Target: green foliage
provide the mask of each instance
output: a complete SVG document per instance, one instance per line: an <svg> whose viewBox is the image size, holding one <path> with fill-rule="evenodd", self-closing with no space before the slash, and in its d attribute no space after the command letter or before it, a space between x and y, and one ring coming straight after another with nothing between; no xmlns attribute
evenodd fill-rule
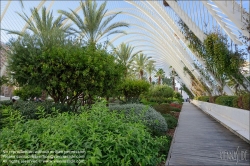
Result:
<svg viewBox="0 0 250 166"><path fill-rule="evenodd" d="M169 130L170 129L175 129L173 128L177 127L178 120L172 115L168 114L162 114L162 115L165 119L168 125Z"/></svg>
<svg viewBox="0 0 250 166"><path fill-rule="evenodd" d="M0 87L5 84L8 83L8 78L5 76L0 76Z"/></svg>
<svg viewBox="0 0 250 166"><path fill-rule="evenodd" d="M2 129L4 127L11 127L15 125L17 123L19 123L23 121L23 119L22 115L18 110L14 110L11 106L10 106L0 109L0 129Z"/></svg>
<svg viewBox="0 0 250 166"><path fill-rule="evenodd" d="M238 96L218 96L220 97L216 98L215 103L221 105L232 107L233 107L233 101L236 99L238 99Z"/></svg>
<svg viewBox="0 0 250 166"><path fill-rule="evenodd" d="M3 100L5 101L0 101L0 108L2 108L4 106L9 106L13 105L13 102L10 100Z"/></svg>
<svg viewBox="0 0 250 166"><path fill-rule="evenodd" d="M197 97L197 100L205 102L209 102L209 98L211 97L208 96L201 96Z"/></svg>
<svg viewBox="0 0 250 166"><path fill-rule="evenodd" d="M58 110L59 113L66 112L72 112L73 110L68 106L64 104L58 103L53 103L48 101L44 102L23 101L22 101L18 101L13 105L13 109L19 111L25 120L32 119L37 119L46 117L52 114L53 113L53 109ZM42 115L44 116L41 116Z"/></svg>
<svg viewBox="0 0 250 166"><path fill-rule="evenodd" d="M239 108L238 101L239 103L240 97L235 97L232 102L232 107Z"/></svg>
<svg viewBox="0 0 250 166"><path fill-rule="evenodd" d="M159 104L164 103L168 103L172 102L173 98L174 92L172 88L166 85L153 85L155 86L151 86L151 88L150 88L148 93L144 94L144 98L149 101L152 102L157 102Z"/></svg>
<svg viewBox="0 0 250 166"><path fill-rule="evenodd" d="M170 107L170 110L176 112L180 112L182 110L180 108L172 107Z"/></svg>
<svg viewBox="0 0 250 166"><path fill-rule="evenodd" d="M247 93L243 95L242 98L243 105L243 109L250 110L250 94L248 93Z"/></svg>
<svg viewBox="0 0 250 166"><path fill-rule="evenodd" d="M156 78L157 76L158 80L158 85L162 84L161 83L162 78L166 77L165 76L165 71L161 68L159 69L158 70L155 75Z"/></svg>
<svg viewBox="0 0 250 166"><path fill-rule="evenodd" d="M168 103L161 103L163 104L158 104L153 106L153 107L156 111L161 113L162 114L166 114L170 112L171 111L170 106Z"/></svg>
<svg viewBox="0 0 250 166"><path fill-rule="evenodd" d="M160 135L164 134L167 130L167 124L161 114L156 111L151 107L140 104L126 104L122 105L117 105L111 106L109 107L111 111L113 111L124 112L126 115L129 121L136 122L141 120L148 128L152 134L156 135Z"/></svg>
<svg viewBox="0 0 250 166"><path fill-rule="evenodd" d="M185 91L191 100L192 98L193 100L194 96L193 93L187 88L185 84L182 84L183 91Z"/></svg>
<svg viewBox="0 0 250 166"><path fill-rule="evenodd" d="M30 120L25 123L20 123L15 125L11 128L3 128L0 134L0 149L7 151L27 150L36 151L81 151L80 157L76 158L77 162L72 164L87 165L125 165L129 166L142 165L157 165L167 157L161 153L169 144L168 140L164 137L152 137L141 122L128 122L126 116L123 114L109 111L104 104L99 105L94 105L90 111L86 111L78 115L64 113L54 118L50 117L37 120ZM48 161L51 154L43 154L47 156ZM64 158L63 161L72 159L70 158ZM0 163L3 163L3 158L0 158ZM63 155L61 152L60 156Z"/></svg>
<svg viewBox="0 0 250 166"><path fill-rule="evenodd" d="M120 86L120 90L125 97L126 102L139 102L139 96L143 93L147 92L149 90L150 84L147 82L143 80L136 80L126 79Z"/></svg>
<svg viewBox="0 0 250 166"><path fill-rule="evenodd" d="M71 28L75 31L79 33L80 36L84 38L86 42L95 44L105 37L107 37L112 34L122 33L126 32L118 28L122 28L127 27L130 25L128 23L120 21L119 22L115 21L114 23L115 17L122 13L120 12L113 13L108 16L106 15L107 11L106 7L107 1L103 2L99 6L96 0L87 0L82 3L81 1L80 6L82 11L82 15L78 15L76 11L70 10L73 12L69 12L62 10L58 10L59 13L64 15L70 19L78 28L78 29Z"/></svg>
<svg viewBox="0 0 250 166"><path fill-rule="evenodd" d="M62 39L61 43L51 46L49 50L43 47L39 48L39 43L36 43L36 36L26 36L20 39L10 42L10 46L13 48L11 52L9 52L10 56L9 63L9 70L14 72L13 78L16 79L20 86L29 85L39 87L44 90L53 98L55 102L67 103L69 105L74 105L77 101L78 97L82 94L86 96L91 100L96 95L104 96L109 95L115 90L121 79L123 67L119 64L115 63L115 58L111 55L103 48L90 45L83 47L75 41ZM24 48L28 44L29 49Z"/></svg>
<svg viewBox="0 0 250 166"><path fill-rule="evenodd" d="M29 98L33 99L35 97L40 97L42 93L42 90L38 87L31 86L27 85L24 86L18 89L14 90L14 95L18 96L23 100L28 100Z"/></svg>

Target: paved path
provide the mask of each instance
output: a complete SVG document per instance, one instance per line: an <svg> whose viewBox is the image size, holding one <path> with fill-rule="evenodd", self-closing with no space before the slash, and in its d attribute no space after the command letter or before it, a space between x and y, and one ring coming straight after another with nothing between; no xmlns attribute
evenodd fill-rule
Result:
<svg viewBox="0 0 250 166"><path fill-rule="evenodd" d="M170 150L166 165L250 165L250 145L227 129L211 117L195 106L193 104L185 102L182 108L179 119L178 125L176 129L175 134Z"/></svg>

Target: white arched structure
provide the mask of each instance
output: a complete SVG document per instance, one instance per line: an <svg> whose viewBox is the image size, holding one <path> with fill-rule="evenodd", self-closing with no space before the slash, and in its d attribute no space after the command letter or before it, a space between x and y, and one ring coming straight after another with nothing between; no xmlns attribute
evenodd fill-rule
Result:
<svg viewBox="0 0 250 166"><path fill-rule="evenodd" d="M106 13L106 17L120 10L126 16L133 19L125 21L130 24L132 28L128 31L129 39L126 39L127 36L123 34L112 36L111 42L115 42L122 38L126 38L122 41L124 41L133 43L136 48L150 53L157 62L158 67L165 65L173 66L182 80L191 91L192 87L190 80L183 72L183 67L186 66L190 71L194 71L193 73L196 78L201 78L209 87L214 87L217 81L213 75L207 71L210 76L210 78L214 80L214 84L209 83L194 67L194 64L204 67L205 62L194 52L188 48L189 43L181 32L176 20L177 17L182 19L192 32L194 32L198 38L202 41L204 40L206 36L204 30L205 29L202 21L207 22L213 27L216 23L216 27L220 27L223 31L234 43L240 45L239 36L233 32L232 28L234 29L241 30L241 34L248 35L248 32L241 28L244 26L242 18L250 15L240 6L235 2L230 2L207 0L188 3L184 1L180 0L179 1L167 0L166 1L171 8L167 8L163 6L162 1L131 1L127 0L118 2L119 3L126 3L131 4L133 8L124 7L120 8L114 7L114 9ZM198 10L203 10L203 15L198 20L189 13L188 10L194 10L190 12L196 12ZM1 14L1 23L5 16L9 7L13 3L9 0L5 6L3 11ZM229 95L233 94L233 90L230 87L226 85L223 90ZM37 6L38 10L42 5L46 4L46 0L40 2ZM54 1L50 2L48 9L52 8L52 6L58 2ZM235 25L231 25L222 19L228 19ZM77 14L80 11L81 7L79 6L74 10ZM5 64L2 68L1 75L5 72ZM22 32L26 30L27 24L23 26ZM63 24L65 24L71 20L66 19ZM225 15L220 15L217 13L222 13Z"/></svg>

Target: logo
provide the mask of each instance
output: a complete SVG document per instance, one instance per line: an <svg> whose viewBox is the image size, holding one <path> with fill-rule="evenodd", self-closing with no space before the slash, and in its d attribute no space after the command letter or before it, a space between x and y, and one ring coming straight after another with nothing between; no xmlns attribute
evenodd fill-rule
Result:
<svg viewBox="0 0 250 166"><path fill-rule="evenodd" d="M239 145L236 150L237 151L220 151L220 159L225 160L229 160L236 161L236 165L237 165L239 161L247 161L247 155L248 151L246 150L239 150Z"/></svg>

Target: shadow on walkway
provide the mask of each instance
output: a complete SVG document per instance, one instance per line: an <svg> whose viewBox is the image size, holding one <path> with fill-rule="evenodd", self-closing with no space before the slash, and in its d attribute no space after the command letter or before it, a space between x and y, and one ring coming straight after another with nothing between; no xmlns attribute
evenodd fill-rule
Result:
<svg viewBox="0 0 250 166"><path fill-rule="evenodd" d="M250 165L249 157L250 153L250 145L227 129L218 122L198 108L190 103L184 102L180 115L178 125L176 129L172 144L170 150L166 165Z"/></svg>

